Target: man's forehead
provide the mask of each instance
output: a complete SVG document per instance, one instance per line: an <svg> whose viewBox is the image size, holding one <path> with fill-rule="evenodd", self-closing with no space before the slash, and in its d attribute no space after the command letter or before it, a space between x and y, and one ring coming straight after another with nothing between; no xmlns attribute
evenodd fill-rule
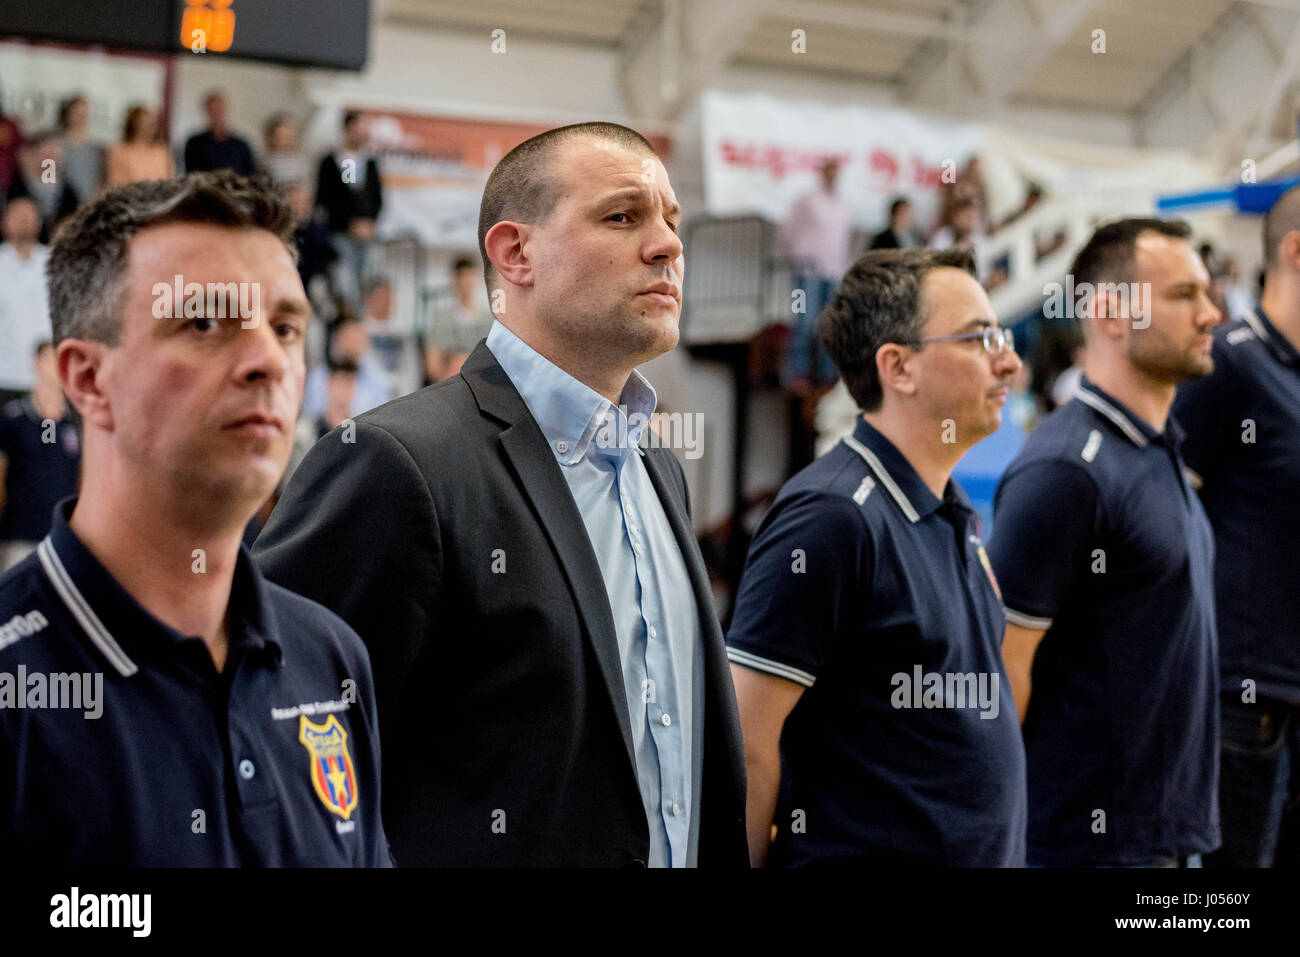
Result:
<svg viewBox="0 0 1300 957"><path fill-rule="evenodd" d="M933 328L943 327L945 332L962 327L973 320L981 318L992 319L993 313L984 289L974 277L964 270L955 267L943 266L926 271L921 284L922 302L927 325L933 324Z"/></svg>
<svg viewBox="0 0 1300 957"><path fill-rule="evenodd" d="M566 144L558 158L558 165L572 186L588 196L627 189L634 189L644 192L654 190L668 196L674 196L666 170L658 157L641 153L610 141L585 138Z"/></svg>
<svg viewBox="0 0 1300 957"><path fill-rule="evenodd" d="M1135 241L1135 264L1138 272L1145 274L1142 278L1149 279L1165 278L1173 273L1187 278L1208 278L1208 274L1199 255L1187 240L1149 231L1138 235Z"/></svg>
<svg viewBox="0 0 1300 957"><path fill-rule="evenodd" d="M277 236L267 230L202 223L160 223L144 228L132 239L129 249L129 261L146 269L159 266L206 273L234 269L262 271L276 271L286 266L293 268L292 257Z"/></svg>

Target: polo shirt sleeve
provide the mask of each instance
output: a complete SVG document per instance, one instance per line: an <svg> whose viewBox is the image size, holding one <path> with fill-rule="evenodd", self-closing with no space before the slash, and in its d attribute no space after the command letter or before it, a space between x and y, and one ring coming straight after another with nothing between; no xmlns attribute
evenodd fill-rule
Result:
<svg viewBox="0 0 1300 957"><path fill-rule="evenodd" d="M850 497L820 490L797 493L775 505L764 519L751 546L727 640L730 661L810 688L815 683L831 650L831 642L846 620L856 621L859 599L869 591L871 567L868 528L859 507Z"/></svg>
<svg viewBox="0 0 1300 957"><path fill-rule="evenodd" d="M993 532L989 545L990 559L1001 589L1007 622L1031 629L1048 629L1068 590L1081 574L1087 574L1097 534L1100 500L1096 483L1083 465L1053 458L1034 460L1012 468L1000 483L995 495Z"/></svg>
<svg viewBox="0 0 1300 957"><path fill-rule="evenodd" d="M1231 368L1222 339L1216 338L1213 351L1216 367L1212 374L1187 381L1179 386L1171 414L1185 433L1180 452L1186 465L1202 483L1213 480L1225 456L1227 441L1239 440L1241 427L1231 409Z"/></svg>

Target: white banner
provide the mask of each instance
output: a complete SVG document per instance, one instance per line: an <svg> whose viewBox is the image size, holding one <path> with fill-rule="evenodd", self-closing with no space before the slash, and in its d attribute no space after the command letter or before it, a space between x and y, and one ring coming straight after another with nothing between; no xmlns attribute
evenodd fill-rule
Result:
<svg viewBox="0 0 1300 957"><path fill-rule="evenodd" d="M85 96L90 107L90 138L101 143L113 143L120 140L127 107L138 103L157 110L163 106L165 67L160 59L27 45L23 43L0 42L0 87L3 97L0 107L28 133L57 125L59 104L64 98L77 94Z"/></svg>
<svg viewBox="0 0 1300 957"><path fill-rule="evenodd" d="M715 215L759 214L774 222L782 222L795 202L818 184L817 168L828 156L842 160L836 190L849 204L858 228L877 230L886 225L889 201L902 194L912 201L917 225L927 229L936 219L944 169L954 175L981 147L981 132L975 124L947 121L892 108L784 100L761 94L737 94L713 90L702 94L701 114L705 185L708 211Z"/></svg>

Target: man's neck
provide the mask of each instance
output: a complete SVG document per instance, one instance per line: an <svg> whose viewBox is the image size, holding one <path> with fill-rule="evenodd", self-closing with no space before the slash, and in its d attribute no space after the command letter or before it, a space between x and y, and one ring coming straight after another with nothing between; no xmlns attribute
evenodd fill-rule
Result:
<svg viewBox="0 0 1300 957"><path fill-rule="evenodd" d="M606 357L597 352L571 354L555 343L540 337L530 337L512 326L507 326L523 342L554 365L616 405L620 402L623 392L635 366L624 368L612 368Z"/></svg>
<svg viewBox="0 0 1300 957"><path fill-rule="evenodd" d="M1163 432L1176 394L1176 384L1152 378L1121 357L1111 358L1090 353L1085 358L1083 367L1084 375L1102 390L1119 401L1157 432Z"/></svg>
<svg viewBox="0 0 1300 957"><path fill-rule="evenodd" d="M893 444L913 468L926 486L938 498L942 499L951 477L952 470L969 448L971 444L946 443L942 441L944 428L941 423L924 421L897 411L881 411L863 414L863 418Z"/></svg>
<svg viewBox="0 0 1300 957"><path fill-rule="evenodd" d="M185 635L202 637L220 671L226 658L226 614L244 526L236 520L215 526L211 516L183 507L164 490L145 487L145 483L127 482L112 468L96 470L97 482L86 484L69 523L71 529L114 578L143 607L155 617ZM137 505L149 501L152 514L143 519Z"/></svg>
<svg viewBox="0 0 1300 957"><path fill-rule="evenodd" d="M1300 305L1296 301L1295 297L1300 294L1300 281L1292 277L1284 279L1277 277L1269 277L1260 300L1261 307L1270 322L1296 349L1300 351Z"/></svg>
<svg viewBox="0 0 1300 957"><path fill-rule="evenodd" d="M63 391L58 387L46 388L39 385L32 391L31 397L33 405L39 415L44 419L51 419L57 421L63 418L66 407Z"/></svg>
<svg viewBox="0 0 1300 957"><path fill-rule="evenodd" d="M21 260L26 261L30 259L35 247L35 243L26 241L14 241L12 240L8 243Z"/></svg>

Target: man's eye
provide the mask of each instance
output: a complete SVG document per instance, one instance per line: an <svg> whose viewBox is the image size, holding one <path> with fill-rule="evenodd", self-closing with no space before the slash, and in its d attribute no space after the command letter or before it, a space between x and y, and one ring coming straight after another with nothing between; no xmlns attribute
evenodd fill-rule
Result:
<svg viewBox="0 0 1300 957"><path fill-rule="evenodd" d="M611 221L618 217L622 217L626 220L630 220L630 215L626 213L615 213L608 217L607 216L607 221Z"/></svg>
<svg viewBox="0 0 1300 957"><path fill-rule="evenodd" d="M298 325L290 322L277 324L277 332L283 339L294 339L300 337L302 333Z"/></svg>
<svg viewBox="0 0 1300 957"><path fill-rule="evenodd" d="M188 325L196 331L202 333L210 332L218 328L219 325L217 321L208 317L197 317L190 320Z"/></svg>

